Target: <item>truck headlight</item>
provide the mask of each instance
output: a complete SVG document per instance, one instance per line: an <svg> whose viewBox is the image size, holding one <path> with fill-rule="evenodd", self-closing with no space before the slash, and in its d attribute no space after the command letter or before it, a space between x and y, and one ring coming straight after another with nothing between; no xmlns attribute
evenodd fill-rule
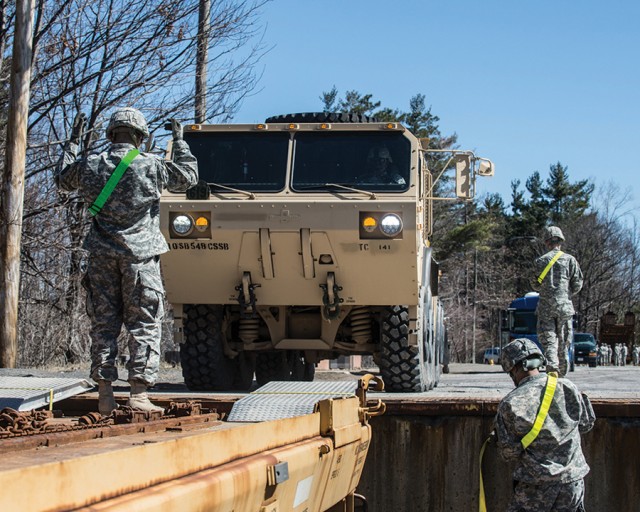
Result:
<svg viewBox="0 0 640 512"><path fill-rule="evenodd" d="M190 216L184 214L180 214L175 217L172 222L172 227L175 233L181 236L185 236L189 234L193 228L193 221Z"/></svg>
<svg viewBox="0 0 640 512"><path fill-rule="evenodd" d="M402 231L403 227L402 219L398 215L393 213L390 213L383 216L380 222L380 228L383 233L387 236L392 237L396 236Z"/></svg>

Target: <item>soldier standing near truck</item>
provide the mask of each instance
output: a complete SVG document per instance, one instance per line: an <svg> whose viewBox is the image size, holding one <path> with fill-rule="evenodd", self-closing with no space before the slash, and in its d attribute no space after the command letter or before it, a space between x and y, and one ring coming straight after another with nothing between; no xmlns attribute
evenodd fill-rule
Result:
<svg viewBox="0 0 640 512"><path fill-rule="evenodd" d="M55 176L56 186L65 191L76 191L87 204L93 217L90 229L83 246L90 253L88 267L82 283L87 293L87 311L91 319L91 377L99 384L99 413L107 415L117 408L111 384L119 377L116 366L117 340L123 324L131 335L129 344L128 379L131 386L130 407L146 411L163 411L149 401L146 390L156 381L159 365L161 328L163 313L164 290L160 272L159 255L169 249L159 227L159 198L164 188L181 193L197 183L197 163L188 146L182 139L182 126L172 119L173 145L173 160L168 160L138 151L144 138L149 136L146 120L138 110L124 107L113 113L105 134L112 144L106 152L77 158L86 118L81 112L75 118L70 139L66 144Z"/></svg>
<svg viewBox="0 0 640 512"><path fill-rule="evenodd" d="M494 426L498 451L504 460L516 462L513 475L514 493L507 512L521 512L547 510L570 512L584 511L584 478L589 470L581 448L581 434L590 431L595 421L595 414L587 396L580 393L574 384L567 379L559 378L553 373L540 373L539 369L546 362L539 348L532 340L520 338L505 346L501 355L501 364L516 386L499 404Z"/></svg>
<svg viewBox="0 0 640 512"><path fill-rule="evenodd" d="M561 229L555 226L551 226L544 229L544 243L548 252L534 261L534 273L531 283L533 289L539 292L540 296L537 308L537 329L538 339L544 350L544 354L547 360L547 370L557 372L562 376L566 375L569 363L568 359L568 349L572 339L573 331L572 318L575 312L571 298L581 290L583 283L583 276L579 265L574 257L561 251L561 244L565 239Z"/></svg>

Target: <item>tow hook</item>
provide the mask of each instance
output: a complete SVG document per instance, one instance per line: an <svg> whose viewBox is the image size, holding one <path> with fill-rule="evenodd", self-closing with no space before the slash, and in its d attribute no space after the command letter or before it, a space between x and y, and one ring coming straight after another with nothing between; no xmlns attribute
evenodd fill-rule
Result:
<svg viewBox="0 0 640 512"><path fill-rule="evenodd" d="M386 404L379 399L375 405L368 407L367 404L366 390L371 390L380 392L384 391L384 381L379 377L371 374L367 374L360 378L356 392L357 397L359 398L361 411L364 417L360 420L366 421L368 418L381 415L386 411Z"/></svg>
<svg viewBox="0 0 640 512"><path fill-rule="evenodd" d="M330 320L338 318L340 311L340 304L345 300L339 297L339 293L343 288L335 283L335 275L332 271L327 274L327 283L318 285L323 289L323 296L322 298L324 306L323 310L325 318Z"/></svg>
<svg viewBox="0 0 640 512"><path fill-rule="evenodd" d="M251 318L255 316L257 312L256 307L256 303L255 288L259 287L262 285L251 283L251 276L250 272L244 272L241 285L235 287L235 290L238 291L238 295L237 299L241 308L241 318Z"/></svg>

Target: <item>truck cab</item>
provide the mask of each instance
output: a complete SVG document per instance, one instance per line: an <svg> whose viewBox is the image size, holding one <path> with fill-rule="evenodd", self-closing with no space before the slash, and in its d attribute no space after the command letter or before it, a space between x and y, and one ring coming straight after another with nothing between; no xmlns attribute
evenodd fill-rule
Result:
<svg viewBox="0 0 640 512"><path fill-rule="evenodd" d="M199 164L200 183L185 194L162 193L160 215L161 227L171 249L161 259L167 297L172 305L185 382L190 389L247 389L255 373L259 385L272 380L312 380L315 363L342 355L373 355L389 391L424 391L437 385L444 351L444 316L438 296L438 266L433 257L430 243L434 178L428 168L423 143L400 123L382 123L335 114L296 114L276 117L255 125L187 125L183 134ZM453 155L460 194L471 194L476 173L493 174L493 165L467 151Z"/></svg>

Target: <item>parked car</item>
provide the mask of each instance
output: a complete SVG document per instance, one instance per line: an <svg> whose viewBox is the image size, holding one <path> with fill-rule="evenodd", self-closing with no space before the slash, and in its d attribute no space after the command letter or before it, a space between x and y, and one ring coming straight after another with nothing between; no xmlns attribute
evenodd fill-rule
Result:
<svg viewBox="0 0 640 512"><path fill-rule="evenodd" d="M593 335L589 333L574 333L574 364L587 364L591 367L596 367L597 363L597 344Z"/></svg>
<svg viewBox="0 0 640 512"><path fill-rule="evenodd" d="M500 347L492 347L485 350L483 358L483 364L500 364Z"/></svg>

